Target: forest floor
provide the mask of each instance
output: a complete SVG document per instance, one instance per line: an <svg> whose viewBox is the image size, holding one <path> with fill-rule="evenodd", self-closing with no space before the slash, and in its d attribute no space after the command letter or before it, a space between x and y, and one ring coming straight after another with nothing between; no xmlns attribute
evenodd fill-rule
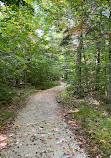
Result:
<svg viewBox="0 0 111 158"><path fill-rule="evenodd" d="M101 95L96 92L86 94L86 96L79 98L78 99L78 95L74 93L74 89L72 89L72 86L68 86L67 88L60 93L59 94L57 98L58 102L60 102L63 117L65 121L68 125L70 130L74 133L76 138L77 138L79 145L79 147L84 148L87 152L90 158L111 158L111 104L105 100L105 97L102 93Z"/></svg>
<svg viewBox="0 0 111 158"><path fill-rule="evenodd" d="M0 158L84 158L88 157L84 150L79 146L78 142L75 137L74 133L73 133L69 130L68 126L65 121L62 117L62 112L60 107L56 100L56 97L60 91L64 90L66 86L63 82L61 85L47 90L43 90L36 93L27 99L27 104L18 112L12 127L10 128L9 132L0 134L0 138L1 144L0 142L1 153Z"/></svg>

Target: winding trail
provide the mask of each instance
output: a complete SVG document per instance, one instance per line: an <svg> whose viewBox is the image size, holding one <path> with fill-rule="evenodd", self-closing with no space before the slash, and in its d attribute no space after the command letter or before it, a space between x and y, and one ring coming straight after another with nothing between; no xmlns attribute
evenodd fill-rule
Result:
<svg viewBox="0 0 111 158"><path fill-rule="evenodd" d="M26 106L20 111L9 134L11 143L11 145L9 144L7 148L1 150L1 157L6 158L87 158L87 156L83 150L84 149L80 149L77 142L74 138L74 134L69 130L67 125L63 120L60 114L59 106L57 103L55 98L59 92L65 88L65 84L62 83L61 85L50 89L41 91L37 93L30 97L29 98Z"/></svg>

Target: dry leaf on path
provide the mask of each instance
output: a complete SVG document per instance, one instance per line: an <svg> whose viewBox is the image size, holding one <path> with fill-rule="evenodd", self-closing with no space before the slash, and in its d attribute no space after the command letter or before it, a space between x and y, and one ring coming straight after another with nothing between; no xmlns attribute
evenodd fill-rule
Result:
<svg viewBox="0 0 111 158"><path fill-rule="evenodd" d="M0 141L2 141L8 138L4 135L0 135Z"/></svg>
<svg viewBox="0 0 111 158"><path fill-rule="evenodd" d="M54 148L53 144L52 146L51 144L51 148Z"/></svg>
<svg viewBox="0 0 111 158"><path fill-rule="evenodd" d="M63 147L63 150L66 151L65 147Z"/></svg>
<svg viewBox="0 0 111 158"><path fill-rule="evenodd" d="M73 152L73 150L74 149L70 148L70 151Z"/></svg>
<svg viewBox="0 0 111 158"><path fill-rule="evenodd" d="M45 137L43 137L44 142L45 141Z"/></svg>
<svg viewBox="0 0 111 158"><path fill-rule="evenodd" d="M47 131L45 130L47 129L43 128L44 131Z"/></svg>
<svg viewBox="0 0 111 158"><path fill-rule="evenodd" d="M54 132L57 132L58 130L58 128L53 129Z"/></svg>
<svg viewBox="0 0 111 158"><path fill-rule="evenodd" d="M16 124L16 127L20 128L20 125L18 124Z"/></svg>
<svg viewBox="0 0 111 158"><path fill-rule="evenodd" d="M6 147L9 143L7 140L6 142L0 143L0 149L6 148Z"/></svg>
<svg viewBox="0 0 111 158"><path fill-rule="evenodd" d="M49 137L48 137L47 139L53 139Z"/></svg>

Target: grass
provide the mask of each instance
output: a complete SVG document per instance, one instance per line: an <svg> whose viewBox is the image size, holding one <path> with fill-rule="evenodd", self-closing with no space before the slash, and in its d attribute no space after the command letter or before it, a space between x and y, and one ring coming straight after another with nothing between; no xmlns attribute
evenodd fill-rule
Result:
<svg viewBox="0 0 111 158"><path fill-rule="evenodd" d="M35 92L36 88L35 90L35 87L29 86L30 87L16 89L16 94L14 98L13 99L14 102L18 102L22 101Z"/></svg>
<svg viewBox="0 0 111 158"><path fill-rule="evenodd" d="M8 125L6 124L10 122L8 121L12 118L13 119L16 112L16 106L19 106L21 101L25 100L26 98L35 92L35 88L30 86L31 87L22 88L18 88L14 89L15 93L15 95L11 101L12 102L7 103L7 101L5 104L1 104L0 107L1 111L0 109L0 130L2 130ZM15 105L15 111L11 109L10 110L10 105L14 107ZM21 104L23 104L22 102Z"/></svg>
<svg viewBox="0 0 111 158"><path fill-rule="evenodd" d="M66 90L59 94L59 98L62 103L67 107L68 107L69 112L71 109L73 113L69 113L66 115L70 115L69 118L75 120L78 126L77 126L79 133L78 131L78 135L83 135L83 137L86 137L86 140L91 140L86 142L86 148L91 158L91 155L93 155L92 157L97 156L104 158L109 158L111 154L111 116L109 112L108 114L108 105L104 104L106 103L101 104L103 103L96 104L87 102L87 100L86 98L82 99L76 99L76 97L74 94L72 89L71 88L67 88ZM78 112L73 112L75 110ZM110 106L109 104L109 108L110 110ZM91 145L92 144L94 145Z"/></svg>
<svg viewBox="0 0 111 158"><path fill-rule="evenodd" d="M0 113L0 126L3 126L5 120L8 119L12 118L13 116L13 112L4 110L3 109Z"/></svg>
<svg viewBox="0 0 111 158"><path fill-rule="evenodd" d="M99 149L101 153L101 155L107 154L106 155L106 156L110 156L111 148L111 116L109 115L104 111L99 109L99 108L96 110L94 105L91 106L91 105L84 104L78 108L79 112L74 114L74 117L79 124L84 128L85 128L87 134L88 133L90 135L91 139L94 139L95 143L99 143L100 145L100 149Z"/></svg>

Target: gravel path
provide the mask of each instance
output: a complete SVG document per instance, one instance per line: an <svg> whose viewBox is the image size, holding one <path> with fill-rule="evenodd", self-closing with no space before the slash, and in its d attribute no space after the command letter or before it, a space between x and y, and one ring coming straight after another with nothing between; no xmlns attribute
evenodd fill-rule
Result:
<svg viewBox="0 0 111 158"><path fill-rule="evenodd" d="M67 125L63 120L61 117L59 107L56 101L55 97L59 92L65 88L65 84L62 83L61 85L50 89L39 92L35 94L29 98L26 106L22 109L18 115L10 132L7 137L9 138L8 143L9 141L7 148L2 149L1 152L1 157L6 158L87 158L87 156L83 150L79 148L78 144L74 137L73 133L69 130Z"/></svg>

